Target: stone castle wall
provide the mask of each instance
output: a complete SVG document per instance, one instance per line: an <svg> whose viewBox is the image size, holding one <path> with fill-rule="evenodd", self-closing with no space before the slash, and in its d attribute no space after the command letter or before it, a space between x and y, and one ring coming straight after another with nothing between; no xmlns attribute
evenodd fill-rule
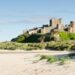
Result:
<svg viewBox="0 0 75 75"><path fill-rule="evenodd" d="M50 26L56 25L60 25L61 23L61 19L52 18L50 21Z"/></svg>
<svg viewBox="0 0 75 75"><path fill-rule="evenodd" d="M71 25L72 33L75 33L75 22L73 21L72 20Z"/></svg>
<svg viewBox="0 0 75 75"><path fill-rule="evenodd" d="M61 19L52 18L50 21L49 25L44 25L42 28L41 26L40 33L46 34L44 33L50 33L51 30L57 29L59 31L65 31L64 25L65 26L64 24L63 26L63 22L62 24ZM71 21L69 26L66 28L68 28L67 32L75 33L75 22L73 21ZM34 30L33 28L30 32L29 30L29 34L33 34L38 33L39 28L38 30L38 28Z"/></svg>

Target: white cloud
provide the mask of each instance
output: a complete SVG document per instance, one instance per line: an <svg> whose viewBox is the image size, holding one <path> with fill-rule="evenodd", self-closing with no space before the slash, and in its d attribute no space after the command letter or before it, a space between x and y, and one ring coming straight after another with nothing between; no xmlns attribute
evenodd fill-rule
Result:
<svg viewBox="0 0 75 75"><path fill-rule="evenodd" d="M75 14L75 11L71 10L67 10L63 9L65 10L58 10L54 12L59 13L71 14Z"/></svg>
<svg viewBox="0 0 75 75"><path fill-rule="evenodd" d="M19 19L0 19L0 25L3 24L17 24L21 23L30 24L34 24L35 22L35 24L48 21L50 18L51 17L43 16L32 16L34 17L30 17L17 20Z"/></svg>

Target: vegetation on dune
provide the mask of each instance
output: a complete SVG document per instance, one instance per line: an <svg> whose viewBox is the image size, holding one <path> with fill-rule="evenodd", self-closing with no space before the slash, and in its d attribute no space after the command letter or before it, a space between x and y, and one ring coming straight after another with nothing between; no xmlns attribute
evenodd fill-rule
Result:
<svg viewBox="0 0 75 75"><path fill-rule="evenodd" d="M27 34L23 34L21 35L20 35L17 37L11 40L13 42L26 43L33 43L46 42L50 41L50 33L49 35L39 34L33 34L31 35Z"/></svg>
<svg viewBox="0 0 75 75"><path fill-rule="evenodd" d="M61 40L70 40L70 39L67 32L59 32L59 33Z"/></svg>
<svg viewBox="0 0 75 75"><path fill-rule="evenodd" d="M59 59L60 61L60 65L67 64L68 62L71 58L72 57L67 56L65 57L63 57Z"/></svg>
<svg viewBox="0 0 75 75"><path fill-rule="evenodd" d="M75 33L68 33L69 36L71 40L75 40Z"/></svg>
<svg viewBox="0 0 75 75"><path fill-rule="evenodd" d="M71 58L68 56L64 56L59 58L59 57L47 55L41 55L40 58L40 60L44 60L44 58L47 62L52 63L54 63L59 61L59 64L64 65L64 64L68 63L68 62Z"/></svg>
<svg viewBox="0 0 75 75"><path fill-rule="evenodd" d="M75 33L71 33L65 32L59 32L60 37L62 41L66 40L64 41L69 40L75 40Z"/></svg>
<svg viewBox="0 0 75 75"><path fill-rule="evenodd" d="M58 61L58 58L54 56L48 56L47 61L47 62L52 63Z"/></svg>
<svg viewBox="0 0 75 75"><path fill-rule="evenodd" d="M38 43L31 44L33 43L24 43L26 44L22 43L12 42L3 42L1 43L0 44L0 49L15 50L18 50L16 49L23 50L32 50L43 49L45 45L43 43L43 45L39 43L37 44Z"/></svg>
<svg viewBox="0 0 75 75"><path fill-rule="evenodd" d="M0 49L4 49L13 50L19 49L22 50L20 49L25 50L33 50L42 49L57 50L75 50L75 40L74 42L75 38L75 33L60 32L58 33L59 35L61 40L59 41L54 41L55 35L53 38L53 35L49 34L36 34L30 35L27 33L23 33L25 34L20 35L17 37L13 39L12 38L12 42L6 42L0 43Z"/></svg>
<svg viewBox="0 0 75 75"><path fill-rule="evenodd" d="M75 50L75 41L50 41L52 42L48 42L36 43L24 43L10 42L4 42L0 43L0 49L4 49L13 50L19 49L20 50L39 50L43 49L54 50L61 50L59 51L63 50L61 51L66 50L71 50L69 51L74 50Z"/></svg>
<svg viewBox="0 0 75 75"><path fill-rule="evenodd" d="M12 42L25 43L37 43L44 42L57 41L66 41L75 40L75 33L71 33L63 31L61 33L60 31L56 34L51 34L53 33L45 34L37 34L39 33L35 34L32 34L30 35L27 33L22 34L15 38L11 40ZM58 35L59 35L59 36L58 37Z"/></svg>
<svg viewBox="0 0 75 75"><path fill-rule="evenodd" d="M24 43L25 43L26 40L29 36L29 34L25 33L26 34L22 34L17 37L12 39L11 41L15 42Z"/></svg>

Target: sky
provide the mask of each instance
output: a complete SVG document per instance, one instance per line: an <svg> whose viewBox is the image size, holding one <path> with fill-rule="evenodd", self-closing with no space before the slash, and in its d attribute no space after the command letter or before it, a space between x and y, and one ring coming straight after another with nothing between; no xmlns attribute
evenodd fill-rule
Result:
<svg viewBox="0 0 75 75"><path fill-rule="evenodd" d="M57 18L62 18L63 23L65 24L69 24L70 21L75 20L75 0L0 0L0 39L1 43L3 41L9 41L13 38L23 33L23 31L25 31L34 27L39 27L43 25L44 24L49 24L49 19L54 17Z"/></svg>

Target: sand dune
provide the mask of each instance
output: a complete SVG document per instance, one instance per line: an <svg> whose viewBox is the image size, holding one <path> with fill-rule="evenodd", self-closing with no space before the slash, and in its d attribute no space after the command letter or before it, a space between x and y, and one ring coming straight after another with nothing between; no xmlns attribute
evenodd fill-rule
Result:
<svg viewBox="0 0 75 75"><path fill-rule="evenodd" d="M75 62L73 60L68 64L62 65L56 64L58 63L51 64L45 61L38 61L39 57L39 54L42 54L40 52L36 53L38 52L29 52L25 53L27 52L21 53L16 53L18 52L14 53L10 52L12 53L7 53L3 52L5 53L0 53L0 75L75 75ZM52 53L47 53L50 54Z"/></svg>

